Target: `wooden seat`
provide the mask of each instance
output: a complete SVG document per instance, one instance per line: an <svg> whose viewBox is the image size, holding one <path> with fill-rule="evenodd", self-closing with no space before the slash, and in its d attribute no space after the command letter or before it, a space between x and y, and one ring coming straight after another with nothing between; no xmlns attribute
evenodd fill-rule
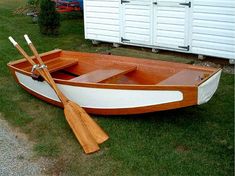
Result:
<svg viewBox="0 0 235 176"><path fill-rule="evenodd" d="M205 78L209 75L208 72L197 70L187 69L183 69L183 70L177 73L162 81L157 84L160 85L197 85Z"/></svg>
<svg viewBox="0 0 235 176"><path fill-rule="evenodd" d="M56 72L56 71L64 69L74 65L78 64L78 61L74 60L65 59L59 58L51 60L47 61L44 61L45 65L47 65L47 67L50 73ZM27 71L31 71L32 67L31 65L30 67L26 67L25 70Z"/></svg>
<svg viewBox="0 0 235 176"><path fill-rule="evenodd" d="M101 69L96 70L82 75L78 77L69 80L79 82L88 82L97 83L105 81L111 78L113 78L117 76L125 74L130 72L136 70L136 66L128 66L113 64L113 65L105 67Z"/></svg>

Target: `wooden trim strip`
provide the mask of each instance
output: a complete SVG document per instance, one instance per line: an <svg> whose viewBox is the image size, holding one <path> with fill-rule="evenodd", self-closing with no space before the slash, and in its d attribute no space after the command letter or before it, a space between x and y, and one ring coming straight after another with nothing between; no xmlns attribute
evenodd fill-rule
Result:
<svg viewBox="0 0 235 176"><path fill-rule="evenodd" d="M60 49L57 49L43 53L40 54L39 53L40 57L44 57L50 55L61 53L63 51ZM15 61L11 61L6 65L10 66L14 64L18 64L23 62L27 62L28 61L24 58L22 59L20 59ZM36 57L34 56L29 57L32 59L36 59Z"/></svg>

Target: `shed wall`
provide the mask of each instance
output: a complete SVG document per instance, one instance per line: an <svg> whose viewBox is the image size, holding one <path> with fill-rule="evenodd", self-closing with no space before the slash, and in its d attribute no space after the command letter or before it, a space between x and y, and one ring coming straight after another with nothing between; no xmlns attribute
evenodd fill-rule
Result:
<svg viewBox="0 0 235 176"><path fill-rule="evenodd" d="M233 59L235 59L235 0L206 0L208 1L202 0L194 0L192 6L192 34L191 32L192 40L191 38L192 53L222 57Z"/></svg>
<svg viewBox="0 0 235 176"><path fill-rule="evenodd" d="M110 42L119 42L120 40L120 15L119 6L120 0L85 0L84 3L84 10L85 32L85 38L88 39L103 41Z"/></svg>
<svg viewBox="0 0 235 176"><path fill-rule="evenodd" d="M159 0L158 4L152 9L148 9L155 0L128 0L132 3L125 5L121 4L121 0L84 0L85 38L93 40L132 45L156 48L163 48L171 50L178 51L177 45L189 45L189 50L181 52L185 52L225 58L231 59L235 59L235 0L191 0L191 8L186 9L186 14L184 19L182 18L184 7L179 8L169 4L165 7L160 3L164 0ZM149 13L153 15L152 20L141 21L143 16L144 17L150 14ZM180 41L173 46L176 48L171 47L174 43L173 41L168 39L173 37ZM171 3L179 4L180 0L170 0ZM137 39L140 40L142 36L146 36L143 41L138 42ZM120 39L125 38L130 40L130 42L125 42ZM182 32L172 31L183 28ZM142 6L134 5L139 1ZM175 13L182 14L180 19ZM150 2L150 6L145 5L145 3ZM188 2L188 0L182 0L182 2ZM173 27L177 22L177 28ZM130 17L134 18L130 22ZM159 13L163 11L168 13ZM168 23L173 26L170 27ZM159 27L164 26L163 29ZM167 17L172 14L172 16Z"/></svg>

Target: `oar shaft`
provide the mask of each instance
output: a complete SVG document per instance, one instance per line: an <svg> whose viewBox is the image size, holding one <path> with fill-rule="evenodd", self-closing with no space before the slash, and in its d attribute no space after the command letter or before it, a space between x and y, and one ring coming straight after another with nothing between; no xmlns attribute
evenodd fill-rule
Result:
<svg viewBox="0 0 235 176"><path fill-rule="evenodd" d="M37 59L40 65L43 66L41 65L45 66L44 63L38 53L36 49L31 41L28 37L29 36L25 35L24 36L31 50ZM67 102L68 100L61 92L56 85L57 84L55 84L50 81L50 83L53 88L56 92L63 104ZM48 80L53 80L53 79L50 74L47 68L45 67L41 68L43 69L44 73Z"/></svg>

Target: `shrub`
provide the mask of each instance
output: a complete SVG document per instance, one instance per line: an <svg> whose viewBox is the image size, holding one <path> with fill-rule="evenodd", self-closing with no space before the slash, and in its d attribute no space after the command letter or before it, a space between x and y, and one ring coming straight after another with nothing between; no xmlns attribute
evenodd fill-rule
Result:
<svg viewBox="0 0 235 176"><path fill-rule="evenodd" d="M57 35L59 34L60 20L60 15L56 10L55 6L55 2L54 2L50 0L41 0L40 3L40 10L38 22L39 23L40 31L42 34L49 35Z"/></svg>

